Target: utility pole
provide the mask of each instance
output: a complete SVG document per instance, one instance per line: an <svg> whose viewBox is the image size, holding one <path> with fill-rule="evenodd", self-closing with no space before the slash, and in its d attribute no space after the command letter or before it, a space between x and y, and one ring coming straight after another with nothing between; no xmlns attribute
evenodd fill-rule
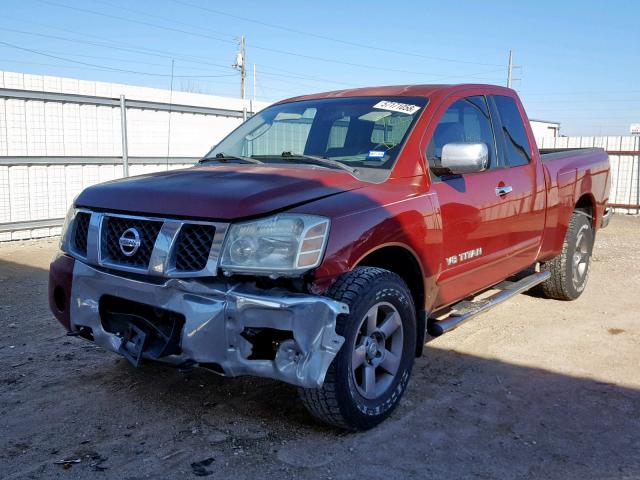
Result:
<svg viewBox="0 0 640 480"><path fill-rule="evenodd" d="M240 71L241 80L240 91L240 95L241 99L245 99L245 88L246 70L245 65L245 37L241 36L239 39L239 48L236 54L236 62L232 67L239 71Z"/></svg>
<svg viewBox="0 0 640 480"><path fill-rule="evenodd" d="M514 78L513 74L514 70L522 68L521 67L521 66L513 64L513 55L511 49L509 52L508 64L507 79L507 87L509 88L513 88L513 82L519 80L521 80L521 78Z"/></svg>
<svg viewBox="0 0 640 480"><path fill-rule="evenodd" d="M256 65L254 62L253 67L253 102L255 105L256 99Z"/></svg>

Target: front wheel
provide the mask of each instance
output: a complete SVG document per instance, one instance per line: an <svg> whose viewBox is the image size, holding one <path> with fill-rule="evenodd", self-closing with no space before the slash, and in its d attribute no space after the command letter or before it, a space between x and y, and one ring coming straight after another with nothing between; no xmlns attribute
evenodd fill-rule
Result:
<svg viewBox="0 0 640 480"><path fill-rule="evenodd" d="M349 305L350 314L338 316L336 327L337 333L345 337L345 343L329 368L322 389L301 388L299 392L305 406L318 419L338 427L353 430L365 430L373 427L388 417L398 404L409 380L414 360L416 336L415 308L408 288L399 276L389 271L373 267L358 267L339 278L329 291L331 297Z"/></svg>
<svg viewBox="0 0 640 480"><path fill-rule="evenodd" d="M594 232L591 222L591 218L581 211L575 210L572 216L566 234L561 254L550 261L541 265L541 270L551 272L551 277L541 284L544 295L550 298L565 300L574 300L582 294L587 283L589 272L594 241Z"/></svg>

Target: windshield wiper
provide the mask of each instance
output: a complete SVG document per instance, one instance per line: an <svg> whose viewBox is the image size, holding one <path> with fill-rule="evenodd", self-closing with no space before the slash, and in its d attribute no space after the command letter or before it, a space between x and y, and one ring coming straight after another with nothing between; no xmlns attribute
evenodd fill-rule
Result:
<svg viewBox="0 0 640 480"><path fill-rule="evenodd" d="M227 155L223 153L218 153L213 157L206 157L201 159L198 163L203 163L213 161L225 162L229 160L238 160L243 161L247 163L260 164L265 163L260 160L250 157L234 155Z"/></svg>
<svg viewBox="0 0 640 480"><path fill-rule="evenodd" d="M285 159L300 159L318 164L341 169L349 172L355 174L360 171L356 168L350 167L344 163L324 157L311 155L299 154L294 154L286 151L282 153L281 157Z"/></svg>

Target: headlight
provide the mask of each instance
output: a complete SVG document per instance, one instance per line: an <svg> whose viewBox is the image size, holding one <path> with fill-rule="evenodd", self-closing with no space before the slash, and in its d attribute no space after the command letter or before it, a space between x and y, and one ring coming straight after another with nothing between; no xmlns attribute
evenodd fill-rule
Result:
<svg viewBox="0 0 640 480"><path fill-rule="evenodd" d="M61 234L59 247L63 251L69 254L68 250L69 238L68 238L70 227L77 212L77 209L72 205L68 210L64 221L61 230Z"/></svg>
<svg viewBox="0 0 640 480"><path fill-rule="evenodd" d="M329 219L312 215L280 214L264 219L230 225L223 249L221 267L224 271L239 273L257 273L277 275L292 275L301 273L319 265L323 256L329 229Z"/></svg>

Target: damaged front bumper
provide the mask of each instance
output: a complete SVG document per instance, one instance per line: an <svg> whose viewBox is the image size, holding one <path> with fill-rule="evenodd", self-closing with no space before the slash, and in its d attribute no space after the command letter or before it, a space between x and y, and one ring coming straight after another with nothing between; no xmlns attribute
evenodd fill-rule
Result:
<svg viewBox="0 0 640 480"><path fill-rule="evenodd" d="M327 370L345 340L335 330L337 315L349 313L347 305L325 297L294 293L281 289L260 289L250 282L232 284L181 279L169 279L154 283L113 274L76 261L73 270L73 280L70 298L70 331L80 333L106 349L123 354L131 338L114 329L103 299L121 299L180 319L174 348L149 350L140 345L139 352L142 358L151 358L179 365L183 364L207 366L228 376L251 375L275 379L303 387L314 388L322 386ZM271 356L256 352L257 346L251 339L268 337L271 332L276 332L274 341L268 342L272 350ZM153 319L142 319L138 313L136 318L151 324ZM128 318L125 311L119 319Z"/></svg>

